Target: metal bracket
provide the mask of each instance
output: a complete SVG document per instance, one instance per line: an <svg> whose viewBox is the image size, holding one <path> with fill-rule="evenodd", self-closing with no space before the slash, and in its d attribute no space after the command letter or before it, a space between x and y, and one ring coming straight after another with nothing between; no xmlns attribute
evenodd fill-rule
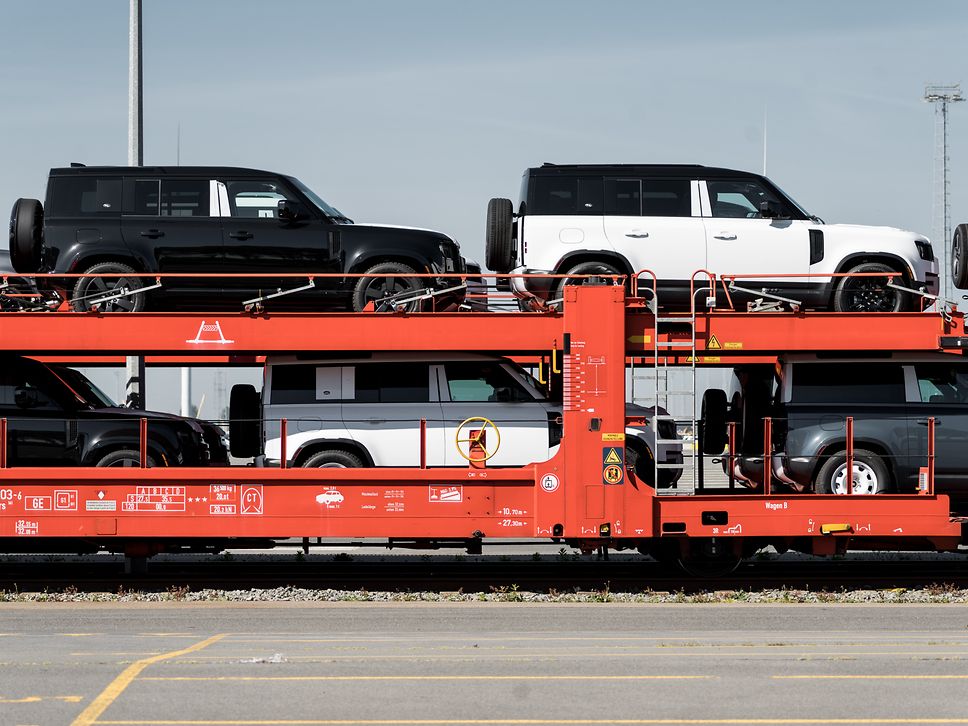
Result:
<svg viewBox="0 0 968 726"><path fill-rule="evenodd" d="M400 293L399 296L391 296L375 301L375 308L376 312L383 312L394 311L412 302L434 298L439 295L467 289L465 284L455 286L441 289L425 288L421 291L414 292Z"/></svg>
<svg viewBox="0 0 968 726"><path fill-rule="evenodd" d="M731 280L728 286L730 292L736 291L761 296L747 304L748 312L781 311L783 302L788 304L794 312L799 311L802 305L802 301L784 297L768 292L764 289L756 290L742 287L737 285Z"/></svg>
<svg viewBox="0 0 968 726"><path fill-rule="evenodd" d="M242 305L246 312L261 311L263 302L267 300L286 296L315 288L315 278L309 278L308 284L295 288L285 290L278 288L276 292L243 301Z"/></svg>
<svg viewBox="0 0 968 726"><path fill-rule="evenodd" d="M75 302L81 301L87 302L92 308L102 303L121 298L144 294L149 291L163 287L162 283L159 281L152 285L139 288L133 290L125 287L103 295L98 294L71 299L72 307Z"/></svg>

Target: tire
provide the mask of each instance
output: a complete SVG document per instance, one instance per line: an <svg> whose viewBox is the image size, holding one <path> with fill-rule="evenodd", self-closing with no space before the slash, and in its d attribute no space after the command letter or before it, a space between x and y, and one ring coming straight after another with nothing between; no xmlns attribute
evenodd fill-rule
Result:
<svg viewBox="0 0 968 726"><path fill-rule="evenodd" d="M968 224L959 224L955 229L953 239L951 267L951 272L953 281L956 288L964 290L968 288Z"/></svg>
<svg viewBox="0 0 968 726"><path fill-rule="evenodd" d="M728 441L727 417L728 413L727 398L726 392L721 389L708 389L703 396L701 406L701 416L703 423L703 454L716 455L722 454Z"/></svg>
<svg viewBox="0 0 968 726"><path fill-rule="evenodd" d="M626 441L625 457L626 469L633 472L638 479L651 487L655 487L655 477L654 458L652 453L645 445L631 445ZM665 472L660 471L660 480L662 479Z"/></svg>
<svg viewBox="0 0 968 726"><path fill-rule="evenodd" d="M888 280L877 277L844 277L839 280L834 294L833 309L837 312L897 312L909 309L908 295L904 292L885 287ZM894 282L903 284L903 277L885 263L862 263L848 270L847 273L872 273L876 272L895 273Z"/></svg>
<svg viewBox="0 0 968 726"><path fill-rule="evenodd" d="M229 429L230 451L233 456L241 458L247 458L261 455L261 398L254 386L247 384L237 384L231 388L229 412Z"/></svg>
<svg viewBox="0 0 968 726"><path fill-rule="evenodd" d="M589 261L578 264L562 274L570 276L584 276L589 275L612 276L617 275L622 276L626 274L609 263L598 261ZM552 299L562 299L564 296L564 287L567 285L578 285L589 284L590 280L586 277L578 277L572 280L569 276L559 280ZM620 281L614 284L621 284Z"/></svg>
<svg viewBox="0 0 968 726"><path fill-rule="evenodd" d="M86 274L98 275L103 274L113 274L134 275L130 277L86 277L77 279L72 295L72 306L75 311L87 311L93 307L91 299L125 288L132 291L141 289L143 284L133 268L128 265L117 262L103 262L95 264L83 271ZM144 293L140 293L96 304L101 312L142 312L146 306L146 298Z"/></svg>
<svg viewBox="0 0 968 726"><path fill-rule="evenodd" d="M132 449L122 449L105 454L95 465L97 467L140 467L140 452ZM147 457L147 466L150 468L156 466L154 459L149 454Z"/></svg>
<svg viewBox="0 0 968 726"><path fill-rule="evenodd" d="M379 275L376 277L363 277L359 279L354 289L352 299L352 311L361 312L369 302L377 302L391 295L397 296L408 293L415 293L426 287L422 283L420 278L410 277L416 273L412 267L399 262L384 262L375 265L366 270L365 274ZM421 308L422 301L415 300L403 306L402 312L414 312Z"/></svg>
<svg viewBox="0 0 968 726"><path fill-rule="evenodd" d="M510 199L494 198L488 202L486 218L485 247L485 263L490 270L503 273L509 272L513 268L515 258L512 238L513 216L513 205Z"/></svg>
<svg viewBox="0 0 968 726"><path fill-rule="evenodd" d="M315 453L300 465L304 468L364 468L363 462L357 455L345 450L337 449L329 449Z"/></svg>
<svg viewBox="0 0 968 726"><path fill-rule="evenodd" d="M853 487L853 494L882 494L891 491L890 475L887 466L881 457L869 451L856 449L853 458L853 467L856 477ZM818 494L846 494L846 451L841 451L830 456L821 468L817 476L816 488Z"/></svg>
<svg viewBox="0 0 968 726"><path fill-rule="evenodd" d="M9 246L11 261L15 271L22 273L36 273L41 269L43 246L43 229L44 221L43 208L40 201L34 199L20 198L15 203L11 211L9 239Z"/></svg>

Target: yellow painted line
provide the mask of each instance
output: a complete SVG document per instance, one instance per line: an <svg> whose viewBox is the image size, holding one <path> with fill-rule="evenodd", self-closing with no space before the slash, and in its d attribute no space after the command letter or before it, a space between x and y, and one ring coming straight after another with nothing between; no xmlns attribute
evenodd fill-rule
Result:
<svg viewBox="0 0 968 726"><path fill-rule="evenodd" d="M421 719L369 720L163 720L125 720L97 721L102 726L409 726L417 724L472 726L551 724L596 726L609 724L632 725L681 725L694 724L717 725L741 724L792 725L801 724L844 725L863 724L968 724L968 718L825 718L769 719L748 718L720 719L543 719Z"/></svg>
<svg viewBox="0 0 968 726"><path fill-rule="evenodd" d="M689 680L714 679L719 677L706 675L571 675L553 676L531 675L468 675L440 676L431 675L427 676L203 676L145 677L138 680L145 681L416 681L478 681L482 680L501 681L550 681L563 680L567 681L628 680Z"/></svg>
<svg viewBox="0 0 968 726"><path fill-rule="evenodd" d="M0 699L0 704L12 704L33 703L42 701L42 698L38 696L26 696L28 697L9 699Z"/></svg>
<svg viewBox="0 0 968 726"><path fill-rule="evenodd" d="M889 680L928 680L951 679L968 679L968 674L928 675L921 674L911 675L872 675L852 674L850 675L786 675L788 676L776 675L772 676L773 679L791 679L804 680L808 679L825 680L878 680L882 679Z"/></svg>
<svg viewBox="0 0 968 726"><path fill-rule="evenodd" d="M0 704L9 704L34 703L44 701L60 701L70 703L76 703L83 700L83 696L26 696L28 697L4 699L6 698L0 698Z"/></svg>
<svg viewBox="0 0 968 726"><path fill-rule="evenodd" d="M227 634L219 634L182 649L161 654L137 661L129 666L108 685L71 724L71 726L89 726L95 723L100 715L107 709L145 668L152 664L198 651L224 638Z"/></svg>
<svg viewBox="0 0 968 726"><path fill-rule="evenodd" d="M68 655L72 656L150 656L159 654L162 651L153 651L120 652L73 652Z"/></svg>

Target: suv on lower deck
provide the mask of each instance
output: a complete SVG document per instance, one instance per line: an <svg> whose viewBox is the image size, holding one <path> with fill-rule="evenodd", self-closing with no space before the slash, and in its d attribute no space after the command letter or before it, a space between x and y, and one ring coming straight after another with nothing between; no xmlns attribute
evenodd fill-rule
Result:
<svg viewBox="0 0 968 726"><path fill-rule="evenodd" d="M935 418L935 464L936 492L950 495L957 511L965 511L968 504L968 362L959 354L885 354L865 357L793 355L782 358L776 366L754 364L736 367L730 393L718 397L730 407L728 415L713 414L716 421L736 421L737 458L733 474L754 484L763 481L764 418L772 417L771 471L774 482L799 490L830 494L847 493L847 417L853 418L853 494L912 493L917 489L920 471L928 465L928 419ZM707 432L717 444L725 440L724 430Z"/></svg>
<svg viewBox="0 0 968 726"><path fill-rule="evenodd" d="M523 275L556 274L566 278L510 278L519 295L551 301L562 297L561 285L580 282L585 275L631 275L650 269L659 279L659 304L690 307L690 280L699 269L719 275L735 275L735 285L733 299L791 304L801 307L856 312L921 310L919 297L885 285L888 279L872 273L896 273L893 283L935 295L938 290L938 265L927 237L898 229L825 223L807 212L765 177L747 172L693 165L546 165L526 170L517 207L508 199L492 199L487 209L486 265L495 272ZM639 286L651 287L651 280L643 275ZM830 277L845 272L856 276Z"/></svg>
<svg viewBox="0 0 968 726"><path fill-rule="evenodd" d="M247 401L231 412L232 423L263 420L262 430L232 430L233 455L244 457L264 451L266 465L278 465L282 455L280 420L287 419L286 457L288 465L309 467L418 466L421 460L421 418L426 422L424 437L426 466L466 466L470 458L487 458L487 466L521 466L550 459L557 451L562 435L562 405L547 398L543 386L511 359L472 353L375 353L365 356L323 359L304 356L279 356L267 358L264 390L260 401L252 386L234 386L233 401ZM681 475L682 446L668 442L677 438L674 426L660 407L659 414L660 443L656 444L651 424L625 427L626 465L649 485L654 479L653 451L659 451L659 486L673 485ZM648 420L653 416L653 410L629 404L626 415ZM483 432L480 453L471 452L468 441L474 430Z"/></svg>
<svg viewBox="0 0 968 726"><path fill-rule="evenodd" d="M228 453L224 433L215 425L195 419L119 407L80 372L62 365L49 364L15 355L1 354L0 359L0 417L7 419L7 463L12 466L138 466L140 462L140 419L148 418L147 451L149 466L175 466L228 465Z"/></svg>
<svg viewBox="0 0 968 726"><path fill-rule="evenodd" d="M141 311L150 303L159 309L237 309L245 301L271 306L330 307L360 311L370 302L405 310L452 305L463 300L463 263L458 244L447 235L429 230L355 223L294 177L252 169L220 167L76 167L51 169L45 201L18 199L11 214L9 252L18 273L86 273L102 277L65 278L61 285L76 310ZM180 277L162 278L158 289L144 290L155 283L154 273L180 273Z"/></svg>

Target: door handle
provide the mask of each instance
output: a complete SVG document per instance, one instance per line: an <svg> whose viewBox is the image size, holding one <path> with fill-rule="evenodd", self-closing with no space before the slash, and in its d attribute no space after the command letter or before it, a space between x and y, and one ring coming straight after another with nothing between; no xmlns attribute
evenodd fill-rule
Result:
<svg viewBox="0 0 968 726"><path fill-rule="evenodd" d="M713 237L716 239L723 240L734 240L737 238L736 234L728 232L721 232Z"/></svg>
<svg viewBox="0 0 968 726"><path fill-rule="evenodd" d="M929 424L929 420L926 418L922 419L917 419L916 422L917 424L926 426ZM942 420L935 418L935 427L942 425Z"/></svg>
<svg viewBox="0 0 968 726"><path fill-rule="evenodd" d="M640 239L649 237L649 232L640 232L636 231L631 233L626 233L625 236L631 238Z"/></svg>
<svg viewBox="0 0 968 726"><path fill-rule="evenodd" d="M252 239L254 235L246 231L236 231L238 232L233 232L228 235L231 238L241 240L247 240Z"/></svg>
<svg viewBox="0 0 968 726"><path fill-rule="evenodd" d="M387 422L386 419L370 418L365 421L369 424L374 425L384 424Z"/></svg>
<svg viewBox="0 0 968 726"><path fill-rule="evenodd" d="M140 232L140 236L148 238L159 238L164 236L164 232L160 230L154 229L148 229Z"/></svg>

